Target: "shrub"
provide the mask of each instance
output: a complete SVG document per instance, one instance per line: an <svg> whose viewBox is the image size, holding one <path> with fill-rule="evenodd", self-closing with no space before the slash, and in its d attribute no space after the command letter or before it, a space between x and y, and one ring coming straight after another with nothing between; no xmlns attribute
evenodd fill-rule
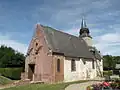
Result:
<svg viewBox="0 0 120 90"><path fill-rule="evenodd" d="M112 75L112 71L103 71L103 75L105 76L109 76Z"/></svg>
<svg viewBox="0 0 120 90"><path fill-rule="evenodd" d="M93 90L95 89L91 86L89 86L88 85L87 90Z"/></svg>
<svg viewBox="0 0 120 90"><path fill-rule="evenodd" d="M114 90L116 88L117 84L118 83L113 82L115 83L111 83L111 86Z"/></svg>
<svg viewBox="0 0 120 90"><path fill-rule="evenodd" d="M20 79L21 74L22 70L22 68L0 68L0 74L3 76L7 77L11 79L16 80Z"/></svg>

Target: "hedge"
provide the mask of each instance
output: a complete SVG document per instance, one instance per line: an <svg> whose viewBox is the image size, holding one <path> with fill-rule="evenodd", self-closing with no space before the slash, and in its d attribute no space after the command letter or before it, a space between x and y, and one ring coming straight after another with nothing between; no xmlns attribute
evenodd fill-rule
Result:
<svg viewBox="0 0 120 90"><path fill-rule="evenodd" d="M21 76L22 68L0 68L0 73L1 75L14 80L19 80Z"/></svg>
<svg viewBox="0 0 120 90"><path fill-rule="evenodd" d="M105 76L109 76L112 75L112 71L103 71L103 75Z"/></svg>

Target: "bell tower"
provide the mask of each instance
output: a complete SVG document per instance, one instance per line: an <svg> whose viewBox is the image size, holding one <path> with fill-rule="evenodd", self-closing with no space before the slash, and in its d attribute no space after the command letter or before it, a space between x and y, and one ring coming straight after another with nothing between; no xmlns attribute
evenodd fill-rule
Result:
<svg viewBox="0 0 120 90"><path fill-rule="evenodd" d="M86 22L84 18L82 18L81 27L79 34L79 37L83 38L87 44L87 45L92 47L92 43L93 45L92 41L92 37L90 35L89 27L88 29L87 26Z"/></svg>

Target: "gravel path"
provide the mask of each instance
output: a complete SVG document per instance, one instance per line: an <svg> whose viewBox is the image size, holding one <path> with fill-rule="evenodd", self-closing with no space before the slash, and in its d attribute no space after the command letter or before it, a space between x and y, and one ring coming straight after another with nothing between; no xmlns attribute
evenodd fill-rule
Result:
<svg viewBox="0 0 120 90"><path fill-rule="evenodd" d="M92 84L97 83L99 82L97 81L91 81L87 82L78 84L74 84L70 85L69 86L64 89L66 90L86 90L86 87Z"/></svg>

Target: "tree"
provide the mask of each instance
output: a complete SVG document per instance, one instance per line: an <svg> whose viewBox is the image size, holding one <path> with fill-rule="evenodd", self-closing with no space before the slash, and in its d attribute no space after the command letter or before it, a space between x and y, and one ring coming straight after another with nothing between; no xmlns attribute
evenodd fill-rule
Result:
<svg viewBox="0 0 120 90"><path fill-rule="evenodd" d="M113 64L112 56L110 55L106 55L102 57L104 58L103 64L104 68L110 69L113 68L112 62Z"/></svg>
<svg viewBox="0 0 120 90"><path fill-rule="evenodd" d="M24 67L25 62L25 58L24 54L21 53L14 50L13 48L2 45L0 48L0 66L1 68L12 67Z"/></svg>
<svg viewBox="0 0 120 90"><path fill-rule="evenodd" d="M120 56L113 56L113 58L115 62L120 64Z"/></svg>
<svg viewBox="0 0 120 90"><path fill-rule="evenodd" d="M103 65L104 69L115 69L116 64L119 63L120 63L120 56L116 56L108 55L104 55L103 58Z"/></svg>

